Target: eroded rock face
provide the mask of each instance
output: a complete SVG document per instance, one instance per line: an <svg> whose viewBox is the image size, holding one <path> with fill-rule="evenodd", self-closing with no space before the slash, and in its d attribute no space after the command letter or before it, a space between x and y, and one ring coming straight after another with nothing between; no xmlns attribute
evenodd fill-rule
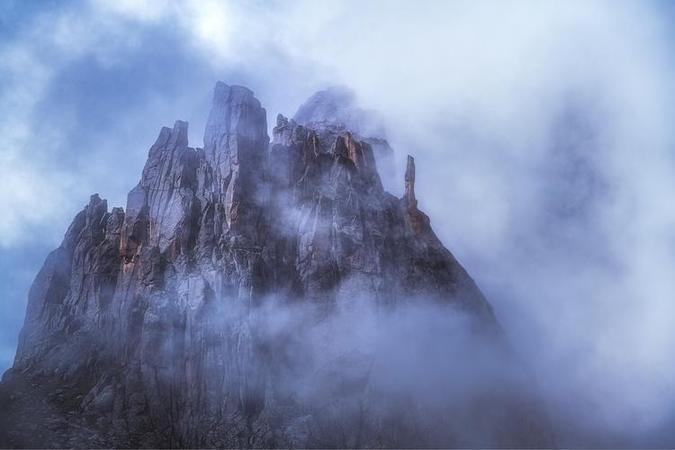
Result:
<svg viewBox="0 0 675 450"><path fill-rule="evenodd" d="M496 356L516 368L489 305L467 273L435 236L428 217L417 208L414 161L409 156L403 198L394 197L383 189L372 144L331 121L303 125L278 115L271 145L267 133L266 112L248 88L217 83L204 138L204 149L188 147L186 122L162 129L148 156L139 184L129 193L126 210L111 209L95 194L69 227L61 246L48 256L29 293L29 304L14 367L5 375L0 393L7 407L1 415L4 431L0 446L106 446L269 447L384 446L549 445L550 437L531 394L520 390L527 377L505 375L488 389L427 404L403 380L392 386L389 380L399 374L397 351L380 353L380 336L400 336L398 322L382 327L379 319L423 302L450 322L460 315L477 341L488 342ZM459 374L467 363L448 349L447 360L459 365L448 373ZM416 365L436 370L435 361L423 361ZM477 427L473 437L461 431L468 425ZM25 423L46 424L35 433ZM443 383L432 397L445 398ZM407 335L393 347L416 338ZM363 332L364 339L345 339Z"/></svg>
<svg viewBox="0 0 675 450"><path fill-rule="evenodd" d="M368 143L376 160L383 184L389 191L394 191L397 186L394 152L387 140L387 131L383 121L375 111L364 109L358 106L356 96L350 89L340 86L333 86L315 93L299 107L293 118L295 123L312 128L332 127L337 131L348 131L359 140Z"/></svg>

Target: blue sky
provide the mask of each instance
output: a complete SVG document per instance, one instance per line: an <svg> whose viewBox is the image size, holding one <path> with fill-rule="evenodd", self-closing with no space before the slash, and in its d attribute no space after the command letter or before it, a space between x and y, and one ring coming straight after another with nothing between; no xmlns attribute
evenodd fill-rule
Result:
<svg viewBox="0 0 675 450"><path fill-rule="evenodd" d="M363 106L379 110L387 122L399 161L409 152L417 157L418 195L438 234L469 270L495 306L508 334L542 379L551 385L549 402L580 396L593 404L612 397L601 416L618 429L628 422L648 429L672 413L664 400L675 400L673 343L675 248L675 175L673 155L673 2L570 1L566 2L515 1L399 2L353 2L88 1L10 1L0 3L0 149L0 211L0 371L10 366L23 317L28 288L48 251L56 247L73 216L96 191L113 206L124 205L127 192L137 183L148 149L162 126L180 119L190 121L190 145L199 146L215 80L250 86L268 111L268 123L280 112L291 115L305 98L330 83L353 87Z"/></svg>

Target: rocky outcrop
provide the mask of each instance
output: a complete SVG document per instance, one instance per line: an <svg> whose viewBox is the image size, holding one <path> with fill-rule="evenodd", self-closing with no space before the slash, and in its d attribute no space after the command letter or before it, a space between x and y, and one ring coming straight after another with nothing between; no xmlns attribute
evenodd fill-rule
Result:
<svg viewBox="0 0 675 450"><path fill-rule="evenodd" d="M313 128L321 128L329 126L341 131L348 131L352 134L358 136L358 140L367 142L373 151L384 186L392 192L397 186L394 152L387 140L387 131L383 121L375 111L362 109L358 104L355 94L348 88L341 86L333 86L317 92L301 105L293 117L295 123Z"/></svg>
<svg viewBox="0 0 675 450"><path fill-rule="evenodd" d="M513 394L526 378L511 379L465 400L446 401L430 409L409 390L387 390L374 374L391 373L377 368L378 352L360 340L352 342L341 337L368 329L388 312L423 303L438 306L449 319L464 317L475 340L492 344L497 355L515 367L490 306L468 274L435 236L428 217L416 207L414 159L408 158L403 199L389 194L383 187L372 143L330 121L303 125L279 115L269 144L265 111L249 89L217 83L204 138L204 149L188 147L186 122L177 121L172 129L164 127L150 150L139 184L129 193L126 209L108 207L96 194L66 232L62 245L48 256L31 289L27 313L14 366L5 375L0 391L5 409L0 415L5 431L0 446L257 447L443 446L482 443L516 446L549 444L547 430L529 393ZM463 424L481 422L482 442L461 435ZM22 423L29 416L34 424L48 424L37 433ZM363 326L362 316L374 310L374 322ZM344 322L344 311L357 312ZM500 419L485 419L499 411Z"/></svg>
<svg viewBox="0 0 675 450"><path fill-rule="evenodd" d="M355 93L345 86L331 86L312 95L299 107L293 117L294 122L303 125L313 124L317 125L324 124L341 125L355 133L366 136L373 136L386 137L386 131L383 122L376 112L363 109L359 107Z"/></svg>

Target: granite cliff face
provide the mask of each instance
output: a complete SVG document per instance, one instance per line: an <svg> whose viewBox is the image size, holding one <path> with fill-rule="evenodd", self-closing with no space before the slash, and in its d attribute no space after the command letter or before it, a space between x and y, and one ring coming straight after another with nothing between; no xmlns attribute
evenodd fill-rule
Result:
<svg viewBox="0 0 675 450"><path fill-rule="evenodd" d="M259 447L549 445L550 435L524 374L506 346L490 306L467 273L435 236L428 217L416 206L414 160L408 156L403 199L395 197L384 190L371 141L347 130L343 122L313 118L302 124L278 115L270 144L265 111L249 89L217 83L202 148L189 148L185 121L163 129L151 149L139 183L129 194L126 209L111 208L96 194L72 222L60 247L49 254L30 291L28 307L14 366L3 377L0 446ZM430 393L431 402L412 384L389 382L407 371L398 367L402 343L416 340L408 335L380 358L378 339L346 339L361 332L372 338L371 330L402 330L391 318L396 311L415 311L418 305L428 305L434 319L451 322L460 316L471 341L490 343L490 354L509 367L485 384L444 400L445 387ZM448 346L448 354L413 363L434 373L437 359L449 364L458 378L476 357L432 335L432 340ZM380 326L380 317L389 317L390 328Z"/></svg>
<svg viewBox="0 0 675 450"><path fill-rule="evenodd" d="M358 140L363 141L370 145L377 163L378 171L385 188L391 191L397 187L397 182L393 150L389 145L386 139L387 132L382 119L375 111L366 110L359 107L354 93L346 87L333 86L316 93L300 106L293 117L295 123L314 129L319 129L329 126L334 128L336 132L347 131L356 136Z"/></svg>

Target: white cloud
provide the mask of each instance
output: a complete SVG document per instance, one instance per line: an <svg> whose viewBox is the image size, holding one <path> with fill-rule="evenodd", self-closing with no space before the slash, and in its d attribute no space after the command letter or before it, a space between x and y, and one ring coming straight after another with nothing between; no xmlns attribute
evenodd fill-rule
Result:
<svg viewBox="0 0 675 450"><path fill-rule="evenodd" d="M271 112L294 112L292 101L323 82L352 85L366 106L377 108L393 126L392 141L401 158L407 152L417 156L419 200L431 217L437 232L488 292L510 334L547 385L548 400L557 405L577 395L590 403L587 427L608 426L617 431L635 423L635 416L645 418L640 426L656 426L675 398L673 377L675 333L668 320L674 316L675 184L672 123L672 50L666 28L654 4L615 1L517 2L301 2L257 3L202 1L94 1L80 11L69 9L35 19L35 27L2 46L0 110L13 112L0 118L5 145L1 155L0 175L14 190L0 195L0 246L17 245L32 227L51 222L62 213L54 203L82 202L72 198L69 179L80 180L81 174L49 172L36 163L50 148L35 149L35 137L50 126L33 122L31 112L65 62L88 55L112 66L123 61L127 51L145 45L138 31L150 26L174 30L212 73L239 67L257 75L255 88L277 96L263 101ZM581 135L577 156L553 153L556 127L564 127L567 114L593 130L590 136ZM579 215L565 216L571 198L582 203ZM591 167L590 182L577 173L579 164ZM51 130L51 145L58 145L58 130Z"/></svg>
<svg viewBox="0 0 675 450"><path fill-rule="evenodd" d="M0 135L4 136L0 154L0 176L9 188L0 192L0 208L4 212L0 218L0 248L19 245L34 237L46 224L62 228L46 233L50 242L57 243L74 209L87 199L84 188L88 174L77 173L74 168L68 169L59 164L57 153L63 146L64 131L50 122L38 120L36 110L48 93L52 82L69 63L84 57L93 57L104 66L118 63L126 53L139 44L135 30L119 18L101 14L95 9L85 8L81 10L66 9L39 15L33 19L30 27L26 27L16 36L0 45L0 78L2 85L0 92L0 110L7 112L0 120Z"/></svg>

